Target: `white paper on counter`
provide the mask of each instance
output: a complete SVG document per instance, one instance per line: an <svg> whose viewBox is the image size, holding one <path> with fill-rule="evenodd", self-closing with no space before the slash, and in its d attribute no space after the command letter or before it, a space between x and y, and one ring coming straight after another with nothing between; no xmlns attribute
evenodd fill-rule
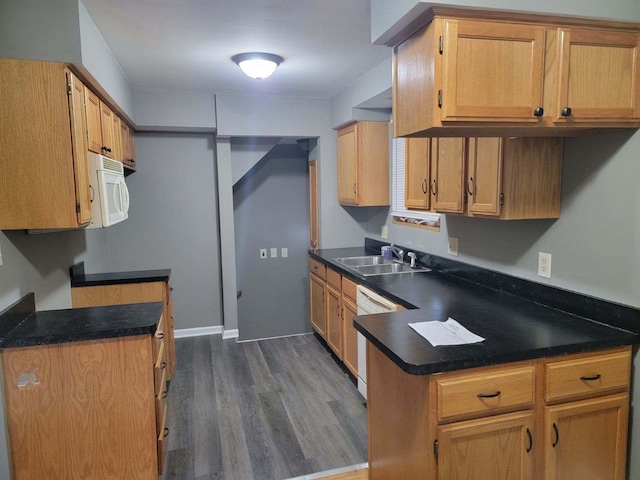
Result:
<svg viewBox="0 0 640 480"><path fill-rule="evenodd" d="M484 338L473 333L468 330L463 326L453 319L449 317L446 322L435 321L431 321L415 323L410 323L409 326L431 343L433 346L454 345L459 345L477 343L484 341Z"/></svg>

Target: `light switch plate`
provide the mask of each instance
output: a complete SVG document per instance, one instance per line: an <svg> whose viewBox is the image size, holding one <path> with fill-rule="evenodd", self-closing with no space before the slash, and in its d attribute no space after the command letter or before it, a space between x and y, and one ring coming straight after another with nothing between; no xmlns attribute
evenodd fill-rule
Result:
<svg viewBox="0 0 640 480"><path fill-rule="evenodd" d="M277 248L273 247L270 250L270 254L271 258L277 258Z"/></svg>
<svg viewBox="0 0 640 480"><path fill-rule="evenodd" d="M288 257L288 249L287 247L283 247L282 249L281 247L281 257L284 258Z"/></svg>
<svg viewBox="0 0 640 480"><path fill-rule="evenodd" d="M264 249L260 249L259 253L260 259L266 259L267 257L267 250L263 248Z"/></svg>
<svg viewBox="0 0 640 480"><path fill-rule="evenodd" d="M454 237L448 237L448 252L447 252L449 255L458 256L458 238Z"/></svg>
<svg viewBox="0 0 640 480"><path fill-rule="evenodd" d="M385 225L384 224L381 228L381 238L386 239L388 238L388 227Z"/></svg>

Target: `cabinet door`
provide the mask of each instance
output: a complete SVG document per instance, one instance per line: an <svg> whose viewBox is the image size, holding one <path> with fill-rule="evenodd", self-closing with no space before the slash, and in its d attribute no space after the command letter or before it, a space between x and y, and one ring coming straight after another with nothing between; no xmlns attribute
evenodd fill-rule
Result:
<svg viewBox="0 0 640 480"><path fill-rule="evenodd" d="M356 124L344 128L338 131L338 153L337 157L338 167L337 171L338 179L338 201L342 204L358 205L357 182L357 149Z"/></svg>
<svg viewBox="0 0 640 480"><path fill-rule="evenodd" d="M340 360L342 358L342 347L343 325L341 307L341 293L328 284L327 283L326 292L326 316L327 334L326 339L328 344Z"/></svg>
<svg viewBox="0 0 640 480"><path fill-rule="evenodd" d="M353 324L353 319L357 314L357 305L343 295L342 297L343 325L344 330L343 339L343 362L354 376L357 377L357 366L358 362L357 345L357 332Z"/></svg>
<svg viewBox="0 0 640 480"><path fill-rule="evenodd" d="M428 138L407 138L405 142L405 208L412 209L428 210L430 206L430 196L429 191L430 177L429 173L430 169L430 156L431 140Z"/></svg>
<svg viewBox="0 0 640 480"><path fill-rule="evenodd" d="M87 128L87 144L88 150L95 153L102 154L103 152L102 148L103 146L101 125L100 100L92 91L85 87L85 104Z"/></svg>
<svg viewBox="0 0 640 480"><path fill-rule="evenodd" d="M122 151L121 134L120 119L114 112L112 115L112 123L113 145L112 149L113 151L113 158L121 162L123 161Z"/></svg>
<svg viewBox="0 0 640 480"><path fill-rule="evenodd" d="M102 146L102 154L111 158L114 158L114 146L113 123L113 112L107 105L100 101L101 128L103 145Z"/></svg>
<svg viewBox="0 0 640 480"><path fill-rule="evenodd" d="M540 26L458 20L446 20L444 25L443 56L442 105L441 121L537 122L539 117L534 116L534 110L542 105L545 28Z"/></svg>
<svg viewBox="0 0 640 480"><path fill-rule="evenodd" d="M75 181L76 203L76 209L79 226L89 223L91 219L91 201L89 181L89 172L87 155L86 136L86 120L84 102L84 98L85 86L69 71L67 71L67 79L68 83L71 87L69 98L69 107L71 123L72 149Z"/></svg>
<svg viewBox="0 0 640 480"><path fill-rule="evenodd" d="M624 480L626 473L626 451L629 398L627 393L549 407L545 408L545 463L545 480Z"/></svg>
<svg viewBox="0 0 640 480"><path fill-rule="evenodd" d="M503 147L501 138L489 138L469 138L469 146L467 176L466 188L468 201L467 210L470 214L477 214L499 216L500 212L500 197L502 186Z"/></svg>
<svg viewBox="0 0 640 480"><path fill-rule="evenodd" d="M121 150L121 158L123 163L128 163L131 158L129 147L129 136L130 134L128 125L121 119L119 119L120 138Z"/></svg>
<svg viewBox="0 0 640 480"><path fill-rule="evenodd" d="M438 428L438 480L486 479L499 480L527 480L532 478L533 458L533 413L528 411L519 413L509 414L456 423Z"/></svg>
<svg viewBox="0 0 640 480"><path fill-rule="evenodd" d="M321 337L326 338L326 325L325 302L325 282L317 276L310 274L310 293L311 315L311 324Z"/></svg>
<svg viewBox="0 0 640 480"><path fill-rule="evenodd" d="M635 119L640 118L640 85L638 67L639 58L640 36L633 33L616 32L581 29L559 29L560 58L559 92L556 110L553 114L556 121L597 121Z"/></svg>
<svg viewBox="0 0 640 480"><path fill-rule="evenodd" d="M432 177L430 189L433 197L432 206L435 211L446 213L464 213L464 173L466 142L464 138L436 138L432 139L431 171Z"/></svg>

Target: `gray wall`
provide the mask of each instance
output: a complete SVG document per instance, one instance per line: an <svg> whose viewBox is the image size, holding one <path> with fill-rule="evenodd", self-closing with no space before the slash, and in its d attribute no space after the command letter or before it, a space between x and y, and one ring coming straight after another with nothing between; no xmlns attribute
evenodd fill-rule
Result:
<svg viewBox="0 0 640 480"><path fill-rule="evenodd" d="M210 134L149 134L136 134L137 172L127 177L131 206L128 220L105 230L107 235L109 266L110 271L171 268L176 329L200 328L222 325L218 215L214 136Z"/></svg>
<svg viewBox="0 0 640 480"><path fill-rule="evenodd" d="M310 332L308 281L309 211L308 161L307 154L296 145L278 145L263 160L238 183L234 196L234 210L236 254L237 288L243 291L242 297L238 299L238 319L240 340L275 337ZM267 248L267 259L259 259L259 248ZM270 247L277 247L277 258L270 258ZM281 258L281 247L288 247L288 258Z"/></svg>

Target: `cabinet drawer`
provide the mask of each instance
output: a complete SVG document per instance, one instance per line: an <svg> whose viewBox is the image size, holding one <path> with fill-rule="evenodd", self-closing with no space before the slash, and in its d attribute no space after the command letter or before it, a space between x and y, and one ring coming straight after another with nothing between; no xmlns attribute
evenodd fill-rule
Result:
<svg viewBox="0 0 640 480"><path fill-rule="evenodd" d="M160 347L158 355L154 367L154 372L155 390L156 396L160 395L163 389L163 384L162 379L164 374L166 381L167 355L166 342L162 340Z"/></svg>
<svg viewBox="0 0 640 480"><path fill-rule="evenodd" d="M530 366L485 369L479 372L463 375L458 374L446 375L436 379L438 402L438 421L492 414L513 409L517 407L525 408L533 404L535 379L534 366Z"/></svg>
<svg viewBox="0 0 640 480"><path fill-rule="evenodd" d="M348 297L356 303L357 297L357 284L344 276L342 279L342 293Z"/></svg>
<svg viewBox="0 0 640 480"><path fill-rule="evenodd" d="M612 353L596 355L549 363L545 364L545 399L547 403L574 398L607 393L628 388L630 380L630 361L631 357L630 350Z"/></svg>
<svg viewBox="0 0 640 480"><path fill-rule="evenodd" d="M341 274L327 267L326 272L326 279L329 284L339 291L341 291L342 286L341 285Z"/></svg>
<svg viewBox="0 0 640 480"><path fill-rule="evenodd" d="M309 258L309 271L325 281L326 279L326 268L324 264L312 258Z"/></svg>

